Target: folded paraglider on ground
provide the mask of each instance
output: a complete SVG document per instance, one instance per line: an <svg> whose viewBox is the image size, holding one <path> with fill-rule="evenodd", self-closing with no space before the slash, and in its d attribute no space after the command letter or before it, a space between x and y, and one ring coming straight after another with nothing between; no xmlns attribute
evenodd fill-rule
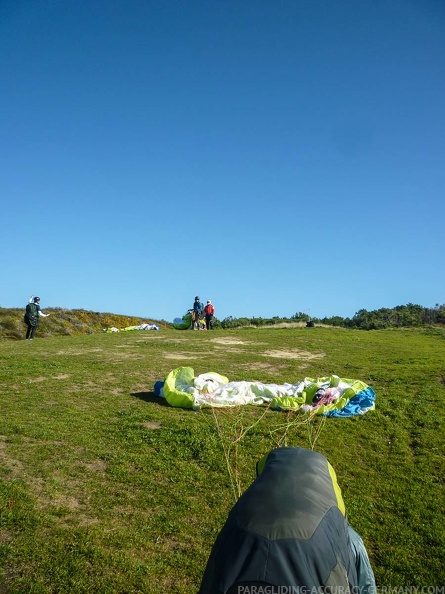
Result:
<svg viewBox="0 0 445 594"><path fill-rule="evenodd" d="M198 409L204 406L217 407L225 407L245 405L267 405L276 410L298 410L304 413L313 413L336 417L347 417L362 414L374 409L376 396L374 390L361 380L344 378L334 375L317 378L305 378L295 383L269 384L253 381L240 381L232 382L226 377L214 372L209 372L196 376L192 367L181 367L171 371L165 380L156 382L154 388L155 394L166 399L171 406L185 408Z"/></svg>
<svg viewBox="0 0 445 594"><path fill-rule="evenodd" d="M131 326L126 327L119 330L118 328L114 327L107 328L102 331L108 333L119 332L129 331L144 330L155 330L159 331L160 329L159 325L153 324L144 323L139 325Z"/></svg>

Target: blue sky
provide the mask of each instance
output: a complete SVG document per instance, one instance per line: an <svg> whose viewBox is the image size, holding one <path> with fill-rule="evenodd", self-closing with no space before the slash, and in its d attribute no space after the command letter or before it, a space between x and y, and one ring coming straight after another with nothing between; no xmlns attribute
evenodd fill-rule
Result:
<svg viewBox="0 0 445 594"><path fill-rule="evenodd" d="M307 310L313 316L353 316L356 311L414 303L430 307L445 303L445 4L440 0L44 0L3 0L0 5L0 91L1 307L23 307L31 294L40 295L42 307L78 308L172 321L191 307L195 295L214 301L217 317L288 316Z"/></svg>

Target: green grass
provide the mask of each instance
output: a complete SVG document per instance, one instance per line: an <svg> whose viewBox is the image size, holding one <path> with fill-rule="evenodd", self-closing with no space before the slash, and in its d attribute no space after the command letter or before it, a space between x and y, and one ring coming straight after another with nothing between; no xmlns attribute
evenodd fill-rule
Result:
<svg viewBox="0 0 445 594"><path fill-rule="evenodd" d="M39 337L40 325L35 341L0 340L0 593L66 594L87 593L188 593L197 591L211 546L234 502L234 489L226 464L223 446L231 448L231 469L243 491L253 480L256 460L287 436L287 444L312 447L326 455L336 470L351 524L365 540L379 587L441 586L445 583L444 468L445 332L441 329L373 331L369 332L323 328L252 329L208 332L172 331ZM151 393L155 382L180 365L192 365L196 374L215 370L231 379L284 383L332 373L369 382L377 394L376 410L363 416L346 419L320 419L307 426L301 416L253 407L224 410L192 411L172 408ZM235 438L250 428L236 448Z"/></svg>

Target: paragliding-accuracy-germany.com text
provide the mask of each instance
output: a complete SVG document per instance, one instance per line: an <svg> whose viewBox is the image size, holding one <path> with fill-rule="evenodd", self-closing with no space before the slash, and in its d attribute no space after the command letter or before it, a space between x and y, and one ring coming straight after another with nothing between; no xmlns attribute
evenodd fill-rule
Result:
<svg viewBox="0 0 445 594"><path fill-rule="evenodd" d="M445 586L378 586L374 588L356 586L351 588L345 588L342 586L334 586L308 588L304 586L273 586L269 585L259 586L245 586L239 585L235 594L445 594Z"/></svg>

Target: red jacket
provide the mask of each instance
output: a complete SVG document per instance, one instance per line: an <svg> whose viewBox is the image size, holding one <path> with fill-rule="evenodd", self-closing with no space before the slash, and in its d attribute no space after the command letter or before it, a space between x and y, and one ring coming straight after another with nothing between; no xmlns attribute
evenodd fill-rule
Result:
<svg viewBox="0 0 445 594"><path fill-rule="evenodd" d="M214 306L211 304L207 304L204 309L204 312L207 314L211 314L213 315L215 311Z"/></svg>

